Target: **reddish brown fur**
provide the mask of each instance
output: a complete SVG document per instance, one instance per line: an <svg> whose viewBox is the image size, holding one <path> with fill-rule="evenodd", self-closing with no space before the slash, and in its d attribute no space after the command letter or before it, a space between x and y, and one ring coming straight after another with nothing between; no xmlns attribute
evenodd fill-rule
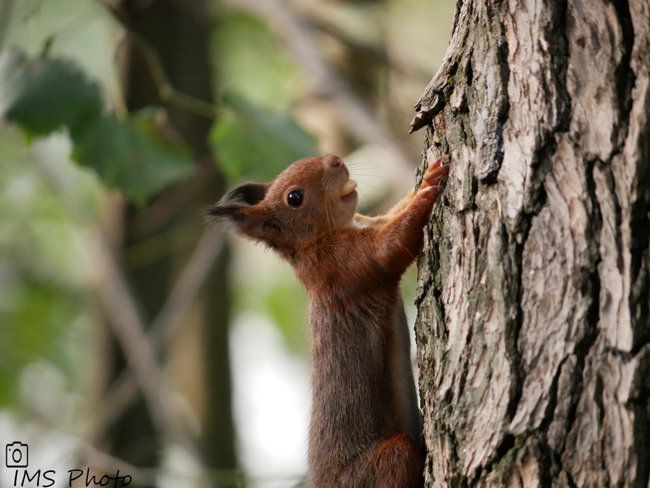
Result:
<svg viewBox="0 0 650 488"><path fill-rule="evenodd" d="M412 191L385 216L371 218L355 214L357 202L356 191L342 198L349 171L337 155L298 160L274 181L265 185L244 185L235 189L210 210L213 215L229 218L243 234L267 244L289 262L309 296L313 357L313 401L309 445L310 473L313 487L421 487L424 458L420 444L420 424L410 363L407 328L399 288L400 278L422 249L423 232L437 194L437 182L448 170L439 160L428 168L419 192ZM294 189L304 190L304 201L298 209L287 204L287 195Z"/></svg>

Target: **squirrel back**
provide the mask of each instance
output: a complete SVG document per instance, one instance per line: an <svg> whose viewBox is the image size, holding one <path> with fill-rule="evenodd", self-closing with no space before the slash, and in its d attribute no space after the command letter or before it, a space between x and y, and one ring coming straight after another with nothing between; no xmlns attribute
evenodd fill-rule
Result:
<svg viewBox="0 0 650 488"><path fill-rule="evenodd" d="M330 155L298 160L269 184L250 183L235 188L209 210L210 214L231 223L237 231L272 248L293 267L297 278L309 295L312 344L313 399L309 444L310 475L313 487L422 487L424 458L421 437L421 423L410 359L409 335L399 285L402 275L422 250L423 228L428 222L440 179L449 169L438 160L427 169L419 192L412 191L384 216L368 217L356 214L358 199L356 186L340 156Z"/></svg>

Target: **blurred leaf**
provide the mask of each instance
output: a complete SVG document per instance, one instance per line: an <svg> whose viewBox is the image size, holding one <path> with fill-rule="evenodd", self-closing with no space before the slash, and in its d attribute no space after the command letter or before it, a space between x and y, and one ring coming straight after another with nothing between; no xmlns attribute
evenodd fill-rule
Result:
<svg viewBox="0 0 650 488"><path fill-rule="evenodd" d="M301 98L308 85L306 77L277 34L262 18L239 10L224 8L216 18L212 31L214 67L222 94L235 91L252 102L277 110L287 109Z"/></svg>
<svg viewBox="0 0 650 488"><path fill-rule="evenodd" d="M65 60L42 58L27 60L21 51L12 50L0 53L0 114L21 126L24 131L33 136L44 136L63 127L67 128L74 142L73 155L75 160L84 166L94 169L106 185L119 188L127 199L141 205L151 196L173 182L190 174L194 169L189 149L180 141L174 140L165 132L160 111L145 110L132 114L124 121L118 120L113 114L102 115L101 98L98 84L89 81L74 63Z"/></svg>
<svg viewBox="0 0 650 488"><path fill-rule="evenodd" d="M191 174L194 168L190 152L186 145L179 141L173 141L164 134L158 123L158 112L151 110L145 110L132 114L128 120L122 121L111 115L103 117L87 128L75 147L73 153L73 158L81 164L95 169L106 185L120 188L126 198L138 204L144 204L148 198L171 183Z"/></svg>
<svg viewBox="0 0 650 488"><path fill-rule="evenodd" d="M258 181L268 181L273 179L295 160L316 155L318 151L316 140L313 136L300 127L291 114L275 112L254 105L240 96L230 95L223 100L231 110L223 112L211 132L211 141L218 155L218 160L221 169L231 182L246 178Z"/></svg>
<svg viewBox="0 0 650 488"><path fill-rule="evenodd" d="M5 310L0 315L3 321L3 326L0 330L0 406L12 403L16 397L16 389L20 373L25 366L38 360L45 359L56 365L67 373L68 378L74 378L73 365L68 357L62 354L64 344L60 342L66 337L65 331L79 318L82 311L82 300L56 284L29 280L23 283L10 310Z"/></svg>
<svg viewBox="0 0 650 488"><path fill-rule="evenodd" d="M12 0L11 18L6 30L5 45L19 47L27 53L29 57L34 57L43 51L44 46L49 40L53 41L49 52L52 58L63 58L73 60L91 79L109 82L117 79L118 71L115 55L116 40L114 35L120 24L103 2L83 0Z"/></svg>
<svg viewBox="0 0 650 488"><path fill-rule="evenodd" d="M81 358L70 353L70 345L84 339L79 325L85 324L89 308L88 297L84 290L88 275L75 267L82 266L80 235L82 227L67 211L66 207L43 179L33 163L33 153L25 146L24 139L17 131L7 128L0 132L0 210L0 315L0 406L15 403L17 388L23 368L33 362L43 360L56 366L64 372L70 386L81 386ZM76 178L69 181L83 186L83 182ZM81 173L77 166L68 163L71 169ZM58 171L57 175L65 175L66 171Z"/></svg>
<svg viewBox="0 0 650 488"><path fill-rule="evenodd" d="M38 58L28 61L20 51L12 50L0 53L0 105L3 115L9 120L17 123L29 134L38 136L48 134L64 126L68 128L73 138L77 138L87 124L91 124L101 116L101 99L99 87L96 83L90 82L74 63L61 59Z"/></svg>

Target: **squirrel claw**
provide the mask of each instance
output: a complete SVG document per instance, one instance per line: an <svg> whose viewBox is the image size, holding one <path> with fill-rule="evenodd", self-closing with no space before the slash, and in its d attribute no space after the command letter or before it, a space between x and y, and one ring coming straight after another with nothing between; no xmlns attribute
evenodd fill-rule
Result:
<svg viewBox="0 0 650 488"><path fill-rule="evenodd" d="M441 178L443 176L448 173L450 165L448 164L442 164L442 162L449 158L445 155L434 162L428 166L423 176L423 180L421 188L437 185Z"/></svg>
<svg viewBox="0 0 650 488"><path fill-rule="evenodd" d="M448 155L444 155L430 165L429 166L428 168L433 168L443 166L443 164L441 164L449 158L449 156Z"/></svg>

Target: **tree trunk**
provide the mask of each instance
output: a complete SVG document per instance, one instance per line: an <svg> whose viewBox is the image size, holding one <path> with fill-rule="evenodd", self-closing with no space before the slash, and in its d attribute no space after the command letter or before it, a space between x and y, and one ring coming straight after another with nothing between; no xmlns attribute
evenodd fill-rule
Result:
<svg viewBox="0 0 650 488"><path fill-rule="evenodd" d="M123 70L123 86L128 110L135 110L150 106L164 106L167 110L171 127L180 134L190 147L199 167L193 177L168 189L153 204L144 209L130 208L125 223L125 250L159 239L158 258L128 270L129 281L140 300L147 322L156 317L168 296L180 264L185 264L188 250L195 244L204 228L200 209L220 198L225 187L223 179L217 172L208 144L208 136L213 120L161 100L148 61L137 47L128 42ZM201 450L206 466L211 469L234 470L237 466L231 405L231 385L228 340L228 326L230 307L227 265L229 255L227 248L217 259L211 277L206 284L199 313L188 319L201 321L198 327L186 326L181 334L201 334L191 342L200 344L198 363L203 366L203 371L196 371L197 364L192 365L197 379L190 379L194 384L203 380L203 384L191 387L201 392L197 409L201 415ZM152 2L120 0L119 13L128 28L145 40L154 51L172 86L181 93L211 103L213 87L210 58L210 19L207 1L177 2L173 0L159 0ZM161 441L150 420L146 406L141 398L120 417L110 434L112 451L116 456L138 466L158 466L160 461ZM183 223L182 247L177 239L168 238ZM115 362L118 367L124 363L118 350Z"/></svg>
<svg viewBox="0 0 650 488"><path fill-rule="evenodd" d="M452 170L428 231L425 254L420 264L419 314L416 327L427 450L426 486L648 486L650 467L650 384L649 271L650 123L650 7L647 0L492 1L460 0L457 6L451 42L444 62L419 102L413 128L427 127L425 158L429 163L444 153L451 156Z"/></svg>

